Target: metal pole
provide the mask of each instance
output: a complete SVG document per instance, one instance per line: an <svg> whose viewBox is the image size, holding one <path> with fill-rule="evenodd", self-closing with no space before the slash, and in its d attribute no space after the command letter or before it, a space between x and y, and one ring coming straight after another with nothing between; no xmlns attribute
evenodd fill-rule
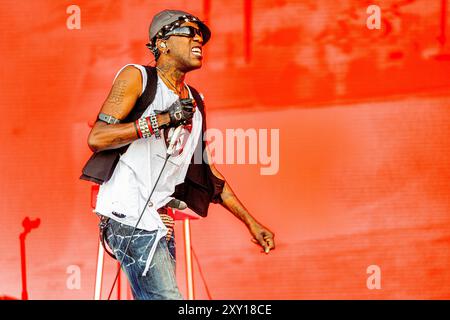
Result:
<svg viewBox="0 0 450 320"><path fill-rule="evenodd" d="M117 266L118 270L119 268L119 272L117 282L117 300L121 300L121 275L120 268L121 270L120 264L118 261Z"/></svg>
<svg viewBox="0 0 450 320"><path fill-rule="evenodd" d="M101 243L101 241L99 241L98 246L98 256L97 261L96 276L95 285L94 296L94 300L100 300L101 296L102 282L103 271L104 261L104 249Z"/></svg>
<svg viewBox="0 0 450 320"><path fill-rule="evenodd" d="M19 238L20 238L21 261L22 284L22 300L28 300L27 284L26 269L26 257L25 242L26 236L31 230L39 227L40 223L40 219L38 218L34 220L30 220L27 216L22 222L23 228L24 226L24 231L20 234Z"/></svg>
<svg viewBox="0 0 450 320"><path fill-rule="evenodd" d="M190 222L188 218L187 218L185 219L184 220L184 228L185 252L186 266L187 288L188 300L194 300L194 282L193 277L192 256L191 245L190 226Z"/></svg>
<svg viewBox="0 0 450 320"><path fill-rule="evenodd" d="M26 269L26 261L25 244L25 240L26 232L20 234L20 239L21 259L21 263L22 283L22 300L28 300L27 286Z"/></svg>
<svg viewBox="0 0 450 320"><path fill-rule="evenodd" d="M251 59L252 51L252 9L253 3L252 5L253 0L244 0L244 47L245 59L246 63L249 63Z"/></svg>

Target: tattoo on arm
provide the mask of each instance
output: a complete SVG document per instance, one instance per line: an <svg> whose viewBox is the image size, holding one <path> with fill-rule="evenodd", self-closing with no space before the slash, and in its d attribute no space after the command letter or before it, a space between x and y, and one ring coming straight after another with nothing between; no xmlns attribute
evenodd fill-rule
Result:
<svg viewBox="0 0 450 320"><path fill-rule="evenodd" d="M118 80L113 87L111 93L108 98L108 102L113 104L118 105L123 102L123 101L125 94L125 90L128 84L128 80Z"/></svg>
<svg viewBox="0 0 450 320"><path fill-rule="evenodd" d="M117 137L113 139L112 142L114 144L119 144L117 145L123 144L129 142L129 139L124 138L120 137Z"/></svg>

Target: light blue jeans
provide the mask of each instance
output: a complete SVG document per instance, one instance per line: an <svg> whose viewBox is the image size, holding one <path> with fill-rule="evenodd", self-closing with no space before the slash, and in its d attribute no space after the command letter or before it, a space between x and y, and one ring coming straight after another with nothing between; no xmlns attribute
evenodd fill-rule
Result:
<svg viewBox="0 0 450 320"><path fill-rule="evenodd" d="M130 284L132 293L135 300L182 300L183 298L178 288L176 281L175 264L175 243L174 236L167 242L164 236L158 243L148 271L146 276L142 276L150 250L154 243L157 231L148 231L140 229L136 229L134 235L122 264L122 269L126 274ZM106 242L111 249L118 260L120 262L123 257L124 252L131 235L133 227L125 225L110 218L105 230L106 234Z"/></svg>

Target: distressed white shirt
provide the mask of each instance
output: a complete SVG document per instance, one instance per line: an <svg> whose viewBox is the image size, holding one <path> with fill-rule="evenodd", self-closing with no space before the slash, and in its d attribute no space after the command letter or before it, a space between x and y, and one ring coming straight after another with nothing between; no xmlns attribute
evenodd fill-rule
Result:
<svg viewBox="0 0 450 320"><path fill-rule="evenodd" d="M164 138L163 132L161 132L161 139L156 139L153 134L150 138L134 140L127 150L120 158L111 178L100 186L95 211L100 214L108 217L126 225L135 226L160 172L166 156L167 147ZM202 117L201 112L195 112L192 121L192 128L190 132L184 128L177 142L176 147L182 153L176 152L168 161L149 203L137 228L150 231L157 230L157 236L154 244L150 250L143 276L147 273L158 242L167 233L167 229L161 220L157 210L173 198L169 196L174 193L176 185L183 183L192 157L200 137L202 125ZM146 117L155 111L166 111L179 97L158 77L156 94L153 101L141 116ZM142 75L142 92L144 92L147 80L146 69L140 65L130 64L139 69ZM190 98L193 98L191 93L188 87ZM118 75L126 65L117 74Z"/></svg>

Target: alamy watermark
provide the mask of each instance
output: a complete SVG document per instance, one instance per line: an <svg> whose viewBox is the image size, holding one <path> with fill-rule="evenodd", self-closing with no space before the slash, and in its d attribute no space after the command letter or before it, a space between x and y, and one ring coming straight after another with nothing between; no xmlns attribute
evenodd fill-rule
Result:
<svg viewBox="0 0 450 320"><path fill-rule="evenodd" d="M377 265L371 265L367 267L366 271L369 276L368 277L366 281L366 285L369 290L380 289L381 289L381 268Z"/></svg>
<svg viewBox="0 0 450 320"><path fill-rule="evenodd" d="M66 7L66 13L69 15L66 20L66 25L67 29L72 30L77 30L81 29L81 8L77 5L73 4ZM366 13L369 15L366 20L366 25L369 30L381 29L381 9L378 5L372 4L366 8Z"/></svg>
<svg viewBox="0 0 450 320"><path fill-rule="evenodd" d="M203 135L203 140L208 145L202 153L197 152L202 148L197 148L194 154L194 163L199 164L203 161L207 163L218 164L241 164L260 165L260 175L274 175L278 173L280 162L280 129L257 129L253 128L245 129L240 128L234 129L226 129L225 132L214 128L210 128L205 131Z"/></svg>
<svg viewBox="0 0 450 320"><path fill-rule="evenodd" d="M68 276L66 280L66 287L70 290L80 290L81 288L81 268L77 265L69 265L66 269L66 274L68 274Z"/></svg>
<svg viewBox="0 0 450 320"><path fill-rule="evenodd" d="M77 5L71 5L66 8L66 13L69 15L66 20L66 25L67 29L72 30L77 30L81 29L81 10L79 6Z"/></svg>
<svg viewBox="0 0 450 320"><path fill-rule="evenodd" d="M369 5L366 10L366 13L369 15L366 20L366 25L369 30L372 30L377 29L377 30L381 29L381 8L377 5L372 4L374 5Z"/></svg>

